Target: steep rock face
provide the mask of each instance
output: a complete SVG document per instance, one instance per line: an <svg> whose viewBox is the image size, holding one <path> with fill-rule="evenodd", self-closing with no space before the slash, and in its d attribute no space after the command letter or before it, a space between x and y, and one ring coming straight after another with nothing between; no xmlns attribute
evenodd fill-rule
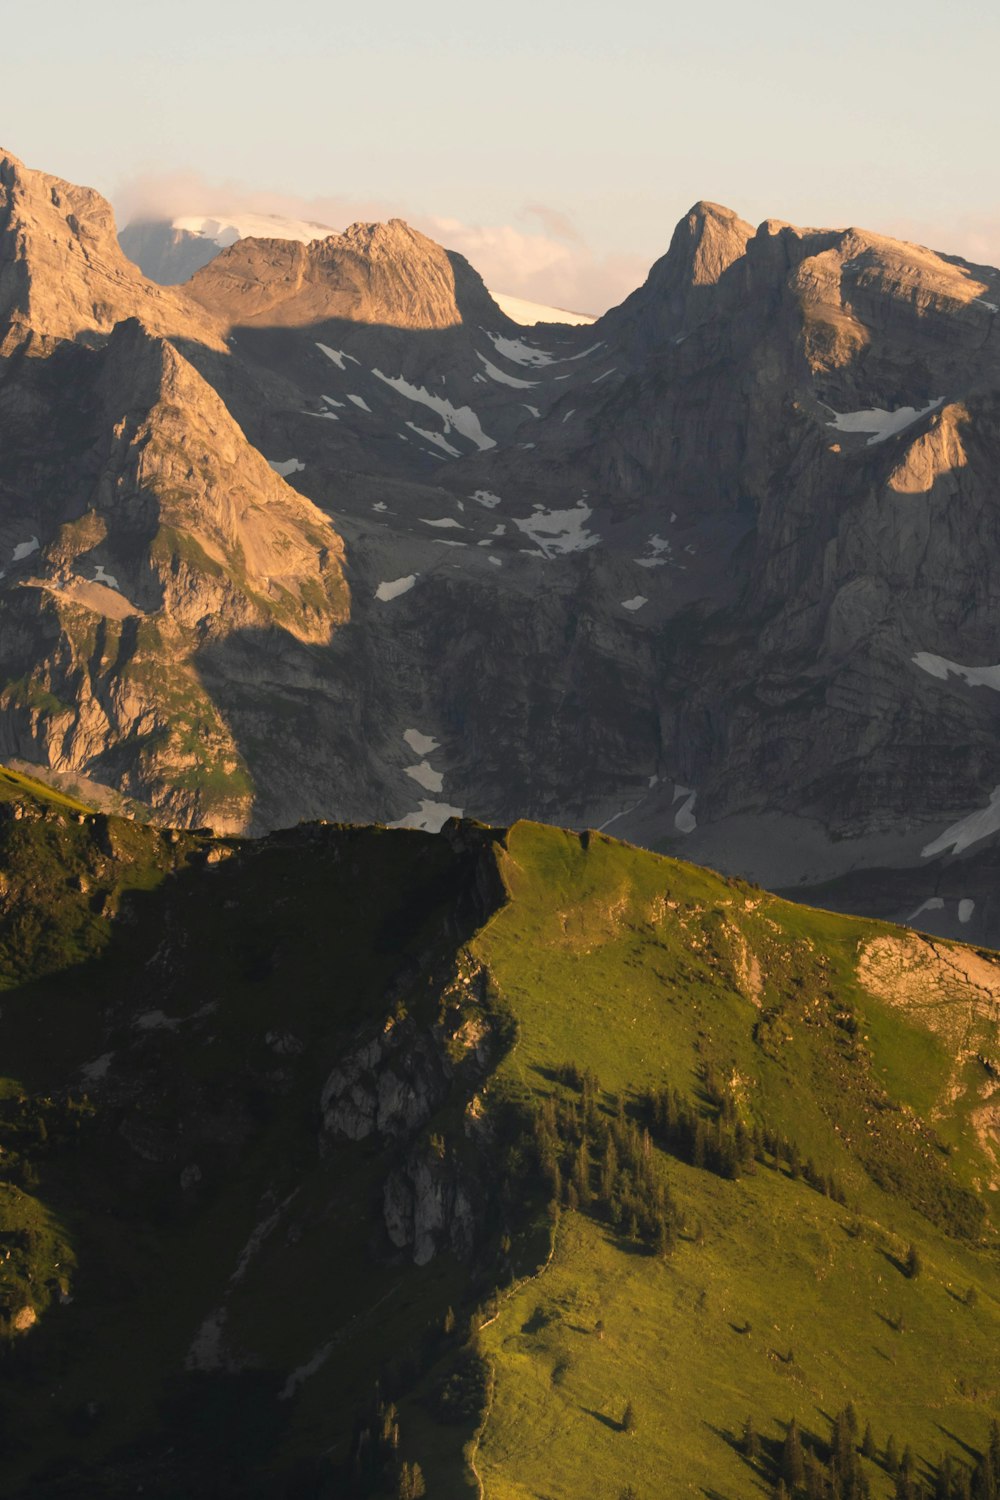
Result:
<svg viewBox="0 0 1000 1500"><path fill-rule="evenodd" d="M27 341L100 337L123 318L140 316L154 332L187 335L218 347L219 337L213 321L200 309L172 291L147 281L125 257L118 243L111 206L97 192L27 168L14 157L0 148L0 351L8 351Z"/></svg>
<svg viewBox="0 0 1000 1500"><path fill-rule="evenodd" d="M303 645L327 642L349 612L340 540L322 513L295 493L248 444L221 402L174 348L134 321L120 324L102 351L64 346L46 360L14 360L0 379L2 534L10 560L0 599L0 656L6 676L0 732L7 755L46 763L58 771L82 771L152 803L165 816L197 821L210 812L221 826L243 826L251 807L252 775L224 715L203 682L196 657L221 649L232 636L257 639L264 659L283 636Z"/></svg>
<svg viewBox="0 0 1000 1500"><path fill-rule="evenodd" d="M601 326L643 353L657 352L703 313L717 318L721 298L729 309L735 305L742 276L727 277L727 273L744 259L748 242L754 236L754 228L730 210L714 203L702 202L695 205L675 229L667 254L654 264L645 283L602 319Z"/></svg>
<svg viewBox="0 0 1000 1500"><path fill-rule="evenodd" d="M383 1222L391 1246L408 1251L416 1265L426 1265L440 1249L448 1248L461 1257L469 1256L475 1243L476 1205L482 1206L483 1186L469 1166L439 1138L423 1139L422 1130L449 1099L467 1103L500 1059L504 1042L484 1005L489 983L485 972L461 960L454 980L442 990L445 1019L434 1027L420 1026L412 1018L389 1016L378 1031L359 1041L338 1063L325 1082L320 1099L324 1150L333 1151L337 1142L376 1139L393 1142L399 1148L396 1163L385 1179L382 1195Z"/></svg>

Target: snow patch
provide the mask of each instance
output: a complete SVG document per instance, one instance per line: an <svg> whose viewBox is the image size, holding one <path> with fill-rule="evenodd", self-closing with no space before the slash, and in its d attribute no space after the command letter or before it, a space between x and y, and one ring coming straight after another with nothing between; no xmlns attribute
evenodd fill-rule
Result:
<svg viewBox="0 0 1000 1500"><path fill-rule="evenodd" d="M575 508L563 510L547 510L543 507L537 507L533 514L522 519L514 518L514 524L537 545L542 555L549 558L575 552L580 552L599 544L601 537L587 531L585 524L593 514L591 508L581 501Z"/></svg>
<svg viewBox="0 0 1000 1500"><path fill-rule="evenodd" d="M617 367L612 367L591 381L591 383L598 383L602 381L612 374L616 372Z"/></svg>
<svg viewBox="0 0 1000 1500"><path fill-rule="evenodd" d="M680 798L684 799L674 818L675 827L682 833L688 834L694 831L697 826L694 808L697 792L675 783L673 800L675 804Z"/></svg>
<svg viewBox="0 0 1000 1500"><path fill-rule="evenodd" d="M563 416L562 421L563 424L571 418L575 413L575 409L571 409Z"/></svg>
<svg viewBox="0 0 1000 1500"><path fill-rule="evenodd" d="M958 904L958 918L960 923L966 924L970 921L975 909L976 903L974 899L970 898L961 898Z"/></svg>
<svg viewBox="0 0 1000 1500"><path fill-rule="evenodd" d="M534 418L538 419L540 416L540 411L538 407L523 402L525 408Z"/></svg>
<svg viewBox="0 0 1000 1500"><path fill-rule="evenodd" d="M539 382L524 379L510 375L496 367L483 355L477 350L476 355L484 367L487 376L495 382L514 388L527 389L535 387Z"/></svg>
<svg viewBox="0 0 1000 1500"><path fill-rule="evenodd" d="M39 550L40 545L37 536L32 536L31 540L17 544L13 549L12 560L15 562L22 560Z"/></svg>
<svg viewBox="0 0 1000 1500"><path fill-rule="evenodd" d="M1000 692L1000 665L977 667L967 667L931 653L919 652L912 657L913 662L931 675L941 680L947 680L950 674L960 677L971 687L985 686Z"/></svg>
<svg viewBox="0 0 1000 1500"><path fill-rule="evenodd" d="M201 216L178 216L172 220L171 227L212 240L219 247L226 248L242 238L256 238L290 240L305 243L329 237L336 232L328 226L314 221L304 221L275 214L242 211L235 215L223 217Z"/></svg>
<svg viewBox="0 0 1000 1500"><path fill-rule="evenodd" d="M514 363L527 367L538 368L556 363L556 356L547 351L530 346L521 340L507 338L502 335L486 331L488 336L498 354Z"/></svg>
<svg viewBox="0 0 1000 1500"><path fill-rule="evenodd" d="M448 517L431 519L427 518L419 518L423 523L431 527L440 528L445 528L464 529L461 524L453 518Z"/></svg>
<svg viewBox="0 0 1000 1500"><path fill-rule="evenodd" d="M926 900L905 919L908 925L913 924L918 917L926 911L943 909L945 904L943 898L939 897L931 897Z"/></svg>
<svg viewBox="0 0 1000 1500"><path fill-rule="evenodd" d="M418 765L406 768L406 774L414 780L427 791L434 792L441 792L443 788L443 774L433 769L427 760L422 760Z"/></svg>
<svg viewBox="0 0 1000 1500"><path fill-rule="evenodd" d="M103 564L95 564L95 582L101 583L117 591L121 590L116 576L108 574L105 570Z"/></svg>
<svg viewBox="0 0 1000 1500"><path fill-rule="evenodd" d="M404 731L402 738L409 748L422 757L429 754L440 746L440 742L436 739L421 732L413 727Z"/></svg>
<svg viewBox="0 0 1000 1500"><path fill-rule="evenodd" d="M387 602L400 596L412 589L418 576L414 574L403 577L393 581L386 581L379 584L375 592L375 598L382 602Z"/></svg>
<svg viewBox="0 0 1000 1500"><path fill-rule="evenodd" d="M348 393L348 399L356 406L367 413L371 415L371 409L363 398L355 394Z"/></svg>
<svg viewBox="0 0 1000 1500"><path fill-rule="evenodd" d="M1000 784L993 789L987 806L974 812L951 826L937 838L922 849L922 856L928 858L948 850L957 855L976 842L1000 830Z"/></svg>
<svg viewBox="0 0 1000 1500"><path fill-rule="evenodd" d="M360 364L359 360L343 351L333 349L323 343L317 342L317 347L343 371L346 369L345 361L349 359L356 364Z"/></svg>
<svg viewBox="0 0 1000 1500"><path fill-rule="evenodd" d="M480 489L474 492L469 498L480 505L487 509L492 509L501 504L501 496L487 490Z"/></svg>
<svg viewBox="0 0 1000 1500"><path fill-rule="evenodd" d="M843 433L871 433L866 442L868 446L884 441L902 431L943 404L945 397L931 400L924 408L904 407L891 411L876 408L844 413L833 413L833 421L826 424Z"/></svg>
<svg viewBox="0 0 1000 1500"><path fill-rule="evenodd" d="M621 601L622 607L633 612L642 608L649 601L645 596L637 595L627 601Z"/></svg>
<svg viewBox="0 0 1000 1500"><path fill-rule="evenodd" d="M422 428L410 421L405 424L415 433L429 441L452 457L458 458L462 456L460 451L447 441L445 437ZM431 453L431 457L436 457L436 454Z"/></svg>
<svg viewBox="0 0 1000 1500"><path fill-rule="evenodd" d="M594 316L539 304L520 298L493 292L489 292L494 302L512 321L523 326L529 326L539 323L555 323L576 326L590 326L598 320Z"/></svg>
<svg viewBox="0 0 1000 1500"><path fill-rule="evenodd" d="M463 816L464 809L429 800L422 800L419 809L388 825L389 828L416 829L433 833L438 833L449 818Z"/></svg>
<svg viewBox="0 0 1000 1500"><path fill-rule="evenodd" d="M439 414L443 418L445 435L455 431L465 437L481 451L494 448L497 442L483 432L478 417L469 406L456 407L444 397L433 395L424 388L412 384L402 376L390 377L375 368L373 375L387 384L407 399L425 406Z"/></svg>
<svg viewBox="0 0 1000 1500"><path fill-rule="evenodd" d="M305 464L296 458L291 458L284 461L268 460L269 467L282 478L286 478L292 474L304 470Z"/></svg>
<svg viewBox="0 0 1000 1500"><path fill-rule="evenodd" d="M494 565L499 567L503 565L501 559L491 554L488 559L489 562Z"/></svg>

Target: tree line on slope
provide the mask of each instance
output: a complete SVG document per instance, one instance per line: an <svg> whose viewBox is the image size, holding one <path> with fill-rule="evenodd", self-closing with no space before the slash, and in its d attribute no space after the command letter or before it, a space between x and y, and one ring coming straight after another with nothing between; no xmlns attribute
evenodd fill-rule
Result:
<svg viewBox="0 0 1000 1500"><path fill-rule="evenodd" d="M1000 1500L1000 1424L994 1419L984 1448L966 1464L945 1453L937 1462L920 1465L909 1443L901 1451L894 1435L890 1434L881 1449L876 1445L870 1421L862 1434L855 1405L850 1403L834 1416L827 1441L803 1433L795 1417L788 1424L783 1442L767 1441L759 1436L752 1417L748 1417L737 1445L750 1466L773 1482L773 1500L867 1500L871 1493L871 1473L877 1466L893 1481L895 1500Z"/></svg>

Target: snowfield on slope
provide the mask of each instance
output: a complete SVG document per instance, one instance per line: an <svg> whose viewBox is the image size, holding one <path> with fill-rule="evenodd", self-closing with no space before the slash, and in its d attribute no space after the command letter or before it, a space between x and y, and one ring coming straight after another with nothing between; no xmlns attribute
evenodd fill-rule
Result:
<svg viewBox="0 0 1000 1500"><path fill-rule="evenodd" d="M539 505L530 516L523 518L514 518L514 525L534 542L545 557L549 558L570 553L583 551L599 544L602 537L588 531L585 524L592 515L592 509L582 501L573 509L557 510L547 510Z"/></svg>
<svg viewBox="0 0 1000 1500"><path fill-rule="evenodd" d="M942 397L931 400L924 408L903 407L892 411L876 408L843 413L833 412L833 420L826 425L844 433L868 433L867 446L877 444L902 431L941 406L946 398Z"/></svg>
<svg viewBox="0 0 1000 1500"><path fill-rule="evenodd" d="M496 448L496 441L484 433L477 414L468 406L456 407L445 398L431 394L423 387L413 385L402 376L389 376L374 368L372 374L409 400L424 406L440 415L444 422L444 437L454 431L465 437L481 451ZM407 422L408 426L419 432L413 423ZM450 449L455 456L459 456L457 450ZM438 434L433 440L442 442Z"/></svg>
<svg viewBox="0 0 1000 1500"><path fill-rule="evenodd" d="M1000 692L1000 664L990 666L970 667L959 664L931 653L919 652L912 657L912 661L923 670L938 679L946 681L951 674L961 678L971 687L984 686Z"/></svg>

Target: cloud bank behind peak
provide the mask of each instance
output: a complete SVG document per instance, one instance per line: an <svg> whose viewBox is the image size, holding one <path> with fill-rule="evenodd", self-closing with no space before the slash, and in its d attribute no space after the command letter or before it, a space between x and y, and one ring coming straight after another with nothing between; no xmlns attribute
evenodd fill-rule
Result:
<svg viewBox="0 0 1000 1500"><path fill-rule="evenodd" d="M233 182L214 183L198 173L178 172L167 174L150 174L128 180L113 197L120 226L139 221L207 217L222 221L243 216L275 217L316 226L316 237L343 230L349 223L403 217L414 227L467 258L490 286L517 297L569 310L597 314L618 303L646 278L651 256L596 253L562 209L536 202L526 204L515 223L471 223L452 216L414 212L387 201L337 196L303 197L247 187Z"/></svg>

